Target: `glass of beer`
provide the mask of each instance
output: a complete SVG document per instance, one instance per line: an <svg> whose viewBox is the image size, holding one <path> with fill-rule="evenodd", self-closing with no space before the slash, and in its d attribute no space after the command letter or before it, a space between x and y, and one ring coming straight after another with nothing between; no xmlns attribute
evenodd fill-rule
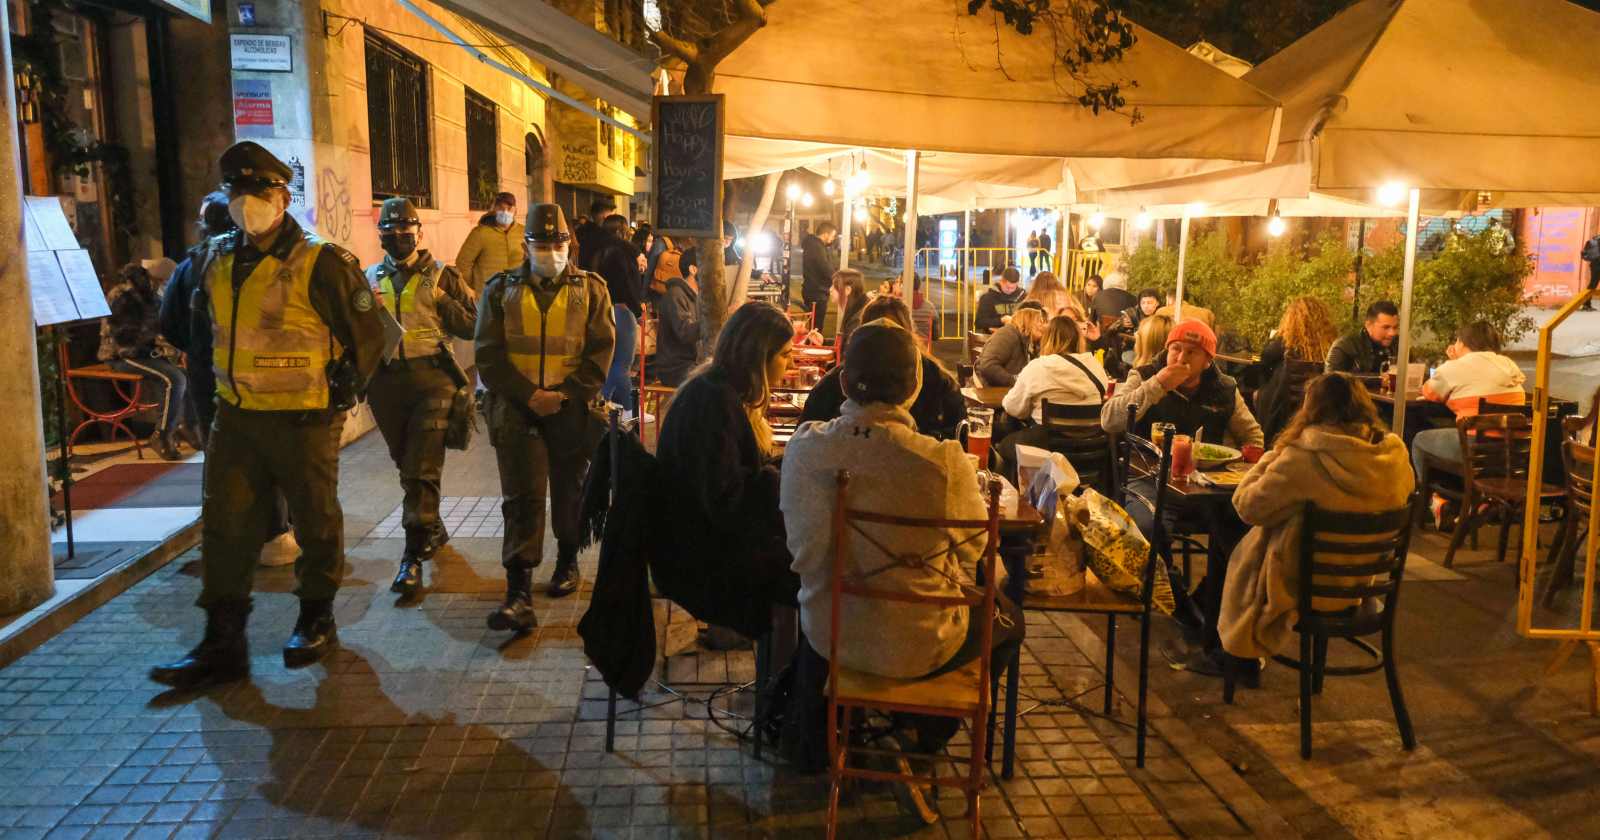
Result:
<svg viewBox="0 0 1600 840"><path fill-rule="evenodd" d="M967 452L978 457L982 469L988 468L992 434L992 411L987 409L969 411L967 418Z"/></svg>

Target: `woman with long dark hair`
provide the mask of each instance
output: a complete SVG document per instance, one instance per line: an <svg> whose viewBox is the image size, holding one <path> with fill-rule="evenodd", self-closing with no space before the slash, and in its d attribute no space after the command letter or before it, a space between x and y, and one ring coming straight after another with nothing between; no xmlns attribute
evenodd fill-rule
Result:
<svg viewBox="0 0 1600 840"><path fill-rule="evenodd" d="M849 335L861 324L861 312L867 302L867 296L863 273L854 269L841 269L833 274L831 291L839 314L836 330L836 358L842 361L844 349L848 343Z"/></svg>
<svg viewBox="0 0 1600 840"><path fill-rule="evenodd" d="M770 606L795 603L799 580L791 570L782 517L778 507L779 474L774 457L773 432L765 416L771 386L786 374L792 358L793 325L781 310L765 302L750 302L735 310L719 333L712 356L678 390L666 409L657 450L661 478L659 504L663 529L652 571L659 589L703 621L732 628L747 637L758 637L770 624Z"/></svg>
<svg viewBox="0 0 1600 840"><path fill-rule="evenodd" d="M1404 443L1385 428L1365 387L1349 374L1331 372L1307 383L1303 404L1259 463L1246 475L1232 497L1240 518L1253 528L1231 554L1220 607L1219 631L1224 649L1231 655L1252 659L1279 653L1290 643L1297 618L1297 578L1301 526L1305 506L1309 501L1325 509L1358 513L1378 513L1404 507L1415 485Z"/></svg>

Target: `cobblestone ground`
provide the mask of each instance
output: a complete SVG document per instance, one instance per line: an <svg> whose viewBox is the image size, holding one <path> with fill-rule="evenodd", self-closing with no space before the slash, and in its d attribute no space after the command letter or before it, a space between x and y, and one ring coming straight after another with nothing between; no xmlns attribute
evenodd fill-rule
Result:
<svg viewBox="0 0 1600 840"><path fill-rule="evenodd" d="M429 589L414 603L399 603L386 591L400 539L361 539L384 521L399 496L375 435L346 452L344 487L351 560L336 608L343 645L328 661L301 671L285 671L278 651L294 620L289 571L261 569L251 624L252 680L200 695L164 694L144 677L148 668L197 642L202 616L191 604L199 587L194 553L181 557L0 673L0 831L7 837L305 837L314 836L721 837L814 837L822 834L827 783L761 759L707 716L704 704L675 704L622 715L615 753L603 752L605 688L587 666L574 627L587 597L538 602L542 627L521 640L484 629L501 586L497 539L458 538L428 569ZM1251 833L1217 795L1161 738L1159 717L1149 741L1149 768L1133 770L1131 729L1058 704L1081 693L1092 706L1100 673L1070 636L1083 628L1068 616L1031 616L1023 663L1023 702L1016 778L991 786L982 799L987 831L993 837L1151 837L1244 835ZM944 822L922 830L904 820L888 791L868 785L846 802L844 837L966 836L961 799L943 799ZM749 654L707 654L673 659L668 675L702 681L745 680L753 670ZM494 495L491 455L477 449L454 459L447 493Z"/></svg>

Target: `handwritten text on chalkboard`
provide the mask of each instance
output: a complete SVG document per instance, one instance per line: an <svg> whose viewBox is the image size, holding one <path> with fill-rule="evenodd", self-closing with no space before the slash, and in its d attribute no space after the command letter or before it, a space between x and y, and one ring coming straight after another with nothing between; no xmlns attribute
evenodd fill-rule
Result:
<svg viewBox="0 0 1600 840"><path fill-rule="evenodd" d="M718 217L721 200L721 179L722 96L655 97L654 129L656 228L663 233L687 236L720 236Z"/></svg>

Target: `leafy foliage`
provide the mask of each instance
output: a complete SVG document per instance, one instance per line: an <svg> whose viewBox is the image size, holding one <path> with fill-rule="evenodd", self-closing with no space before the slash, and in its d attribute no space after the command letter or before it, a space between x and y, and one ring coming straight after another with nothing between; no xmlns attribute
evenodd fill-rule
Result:
<svg viewBox="0 0 1600 840"><path fill-rule="evenodd" d="M1307 295L1322 300L1334 317L1340 333L1355 329L1360 320L1352 315L1354 255L1338 235L1329 233L1302 249L1287 242L1274 243L1258 262L1240 263L1229 254L1225 235L1217 231L1195 239L1185 259L1185 299L1214 310L1222 330L1258 350L1276 327L1288 300ZM1524 281L1532 269L1528 258L1520 253L1500 253L1487 234L1468 234L1434 258L1417 262L1412 311L1414 358L1439 358L1458 326L1482 319L1494 324L1508 344L1534 328L1525 311ZM1164 294L1175 286L1178 257L1174 248L1159 248L1147 239L1127 257L1129 290L1155 287ZM1359 303L1385 299L1399 302L1403 275L1403 242L1365 257Z"/></svg>
<svg viewBox="0 0 1600 840"><path fill-rule="evenodd" d="M1108 76L1103 68L1118 63L1137 40L1132 25L1119 9L1117 0L967 0L967 15L976 17L986 8L1021 35L1030 36L1043 27L1038 37L1051 37L1058 65L1066 77L1057 84L1081 106L1098 115L1103 111L1127 114L1135 125L1142 117L1138 109L1128 110L1124 89L1138 86L1137 80Z"/></svg>

